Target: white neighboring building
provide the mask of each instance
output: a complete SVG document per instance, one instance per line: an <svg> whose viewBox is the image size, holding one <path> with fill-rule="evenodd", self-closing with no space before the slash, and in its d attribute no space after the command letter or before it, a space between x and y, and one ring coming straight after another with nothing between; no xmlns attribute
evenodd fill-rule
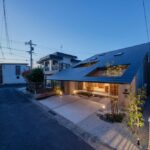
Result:
<svg viewBox="0 0 150 150"><path fill-rule="evenodd" d="M81 61L77 59L77 56L72 55L60 52L57 52L53 53L41 58L37 63L40 64L40 65L43 69L45 81L47 87L53 87L55 83L52 81L48 79L47 78L52 75L60 71L67 69L72 66L80 62Z"/></svg>
<svg viewBox="0 0 150 150"><path fill-rule="evenodd" d="M22 63L0 63L0 84L21 84L26 83L26 82L22 75L23 72L28 70L29 69L28 64Z"/></svg>

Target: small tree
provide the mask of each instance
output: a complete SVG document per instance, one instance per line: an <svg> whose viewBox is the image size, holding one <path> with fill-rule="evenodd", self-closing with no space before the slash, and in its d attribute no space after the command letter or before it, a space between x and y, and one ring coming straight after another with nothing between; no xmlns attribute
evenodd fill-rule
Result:
<svg viewBox="0 0 150 150"><path fill-rule="evenodd" d="M24 80L28 81L28 77L31 73L31 70L26 70L28 71L24 71L22 74L22 76L26 79Z"/></svg>
<svg viewBox="0 0 150 150"><path fill-rule="evenodd" d="M117 113L118 115L119 110L118 112L118 98L111 98L111 111L113 118Z"/></svg>
<svg viewBox="0 0 150 150"><path fill-rule="evenodd" d="M135 94L130 91L128 98L127 116L127 125L129 126L133 133L135 133L138 137L139 128L140 128L144 126L144 120L142 112L142 105L143 105L146 98L146 92L145 88L141 88L143 89L137 90L139 91Z"/></svg>
<svg viewBox="0 0 150 150"><path fill-rule="evenodd" d="M33 83L43 82L44 81L44 77L43 70L40 68L35 68L29 71L27 71L22 74L25 79L29 82L35 82Z"/></svg>
<svg viewBox="0 0 150 150"><path fill-rule="evenodd" d="M114 63L112 62L111 64L107 63L106 66L106 70L105 75L109 77L111 76L112 77L118 76L122 75L122 70L123 70L121 66L115 66L111 65ZM111 111L113 118L117 113L118 115L119 110L118 112L118 98L111 98Z"/></svg>
<svg viewBox="0 0 150 150"><path fill-rule="evenodd" d="M38 89L42 89L43 87L44 77L43 70L40 68L34 68L34 69L27 71L22 74L23 76L27 81L28 82L27 87L28 90L36 93Z"/></svg>

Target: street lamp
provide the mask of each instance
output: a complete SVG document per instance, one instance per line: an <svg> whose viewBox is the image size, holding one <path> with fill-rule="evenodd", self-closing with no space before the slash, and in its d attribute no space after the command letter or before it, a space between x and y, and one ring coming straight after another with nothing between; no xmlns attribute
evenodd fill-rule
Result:
<svg viewBox="0 0 150 150"><path fill-rule="evenodd" d="M148 119L149 127L149 131L148 144L148 150L150 150L150 117Z"/></svg>

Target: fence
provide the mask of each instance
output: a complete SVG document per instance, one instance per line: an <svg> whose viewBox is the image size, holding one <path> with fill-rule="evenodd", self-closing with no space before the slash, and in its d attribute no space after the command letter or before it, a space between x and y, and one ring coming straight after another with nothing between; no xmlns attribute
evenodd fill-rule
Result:
<svg viewBox="0 0 150 150"><path fill-rule="evenodd" d="M38 93L44 89L44 83L42 82L43 83L39 82L37 83L29 82L27 84L27 90L29 90L29 91L34 93Z"/></svg>

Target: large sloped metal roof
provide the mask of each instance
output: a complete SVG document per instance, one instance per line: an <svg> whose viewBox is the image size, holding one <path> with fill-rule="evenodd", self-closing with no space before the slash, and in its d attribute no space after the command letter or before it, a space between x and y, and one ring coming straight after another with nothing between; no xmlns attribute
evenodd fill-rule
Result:
<svg viewBox="0 0 150 150"><path fill-rule="evenodd" d="M117 50L104 53L95 55L87 59L68 69L57 73L54 75L48 77L48 79L52 80L56 80L75 81L96 82L107 83L131 83L131 82L136 74L146 55L150 49L150 43L146 43L144 44L138 45L130 47ZM88 74L97 68L106 67L107 64L111 64L115 66L120 65L130 65L122 76L114 77L105 77L107 76L95 77L87 76ZM78 67L78 65L83 64L89 62L93 62L91 61L95 61L97 62L93 65L88 67Z"/></svg>

